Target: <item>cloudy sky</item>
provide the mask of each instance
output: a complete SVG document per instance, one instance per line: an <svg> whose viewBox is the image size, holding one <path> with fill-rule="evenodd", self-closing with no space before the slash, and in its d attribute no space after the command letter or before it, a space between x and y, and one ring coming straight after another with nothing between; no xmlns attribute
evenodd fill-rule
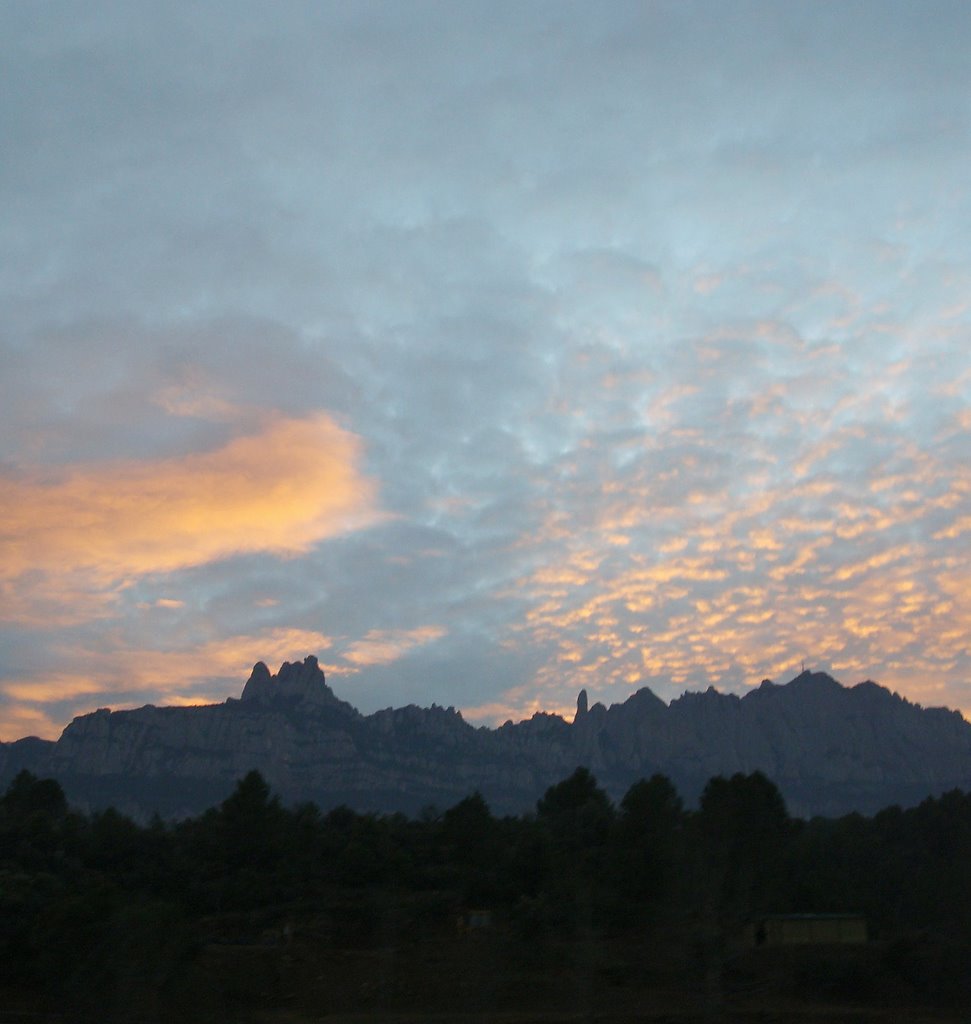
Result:
<svg viewBox="0 0 971 1024"><path fill-rule="evenodd" d="M318 656L336 693L362 709L439 702L484 725L546 709L571 714L579 688L610 704L647 685L665 699L710 685L732 693L813 666L851 684L870 677L923 704L971 709L971 11L965 0L843 3L445 0L441 2L0 2L0 739L56 735L73 716L96 708L210 702L237 695L252 665Z"/></svg>

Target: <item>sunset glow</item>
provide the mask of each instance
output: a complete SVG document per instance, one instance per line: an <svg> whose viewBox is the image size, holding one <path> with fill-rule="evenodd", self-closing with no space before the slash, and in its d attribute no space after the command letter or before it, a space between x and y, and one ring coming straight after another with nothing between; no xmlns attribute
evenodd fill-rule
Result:
<svg viewBox="0 0 971 1024"><path fill-rule="evenodd" d="M3 619L31 624L38 612L38 596L45 602L38 615L43 619L51 605L64 604L63 614L74 619L86 616L81 592L103 592L127 586L133 577L169 573L246 553L271 552L290 558L305 552L324 538L366 525L375 518L375 487L358 473L359 442L320 413L303 421L275 419L259 435L237 438L218 450L171 459L72 465L68 470L22 468L5 478L0 496L0 571L3 575ZM159 607L181 607L183 602L160 598Z"/></svg>
<svg viewBox="0 0 971 1024"><path fill-rule="evenodd" d="M572 715L578 689L609 705L648 685L665 700L708 685L741 694L767 676L783 683L806 665L853 684L869 677L915 701L971 710L971 141L967 121L971 19L967 5L607 4L292 5L237 16L228 4L116 11L104 5L9 5L0 37L3 229L0 240L0 739L57 735L73 716L98 708L219 701L238 696L252 665L318 656L337 695L365 711L407 703L452 705L484 725L548 710Z"/></svg>

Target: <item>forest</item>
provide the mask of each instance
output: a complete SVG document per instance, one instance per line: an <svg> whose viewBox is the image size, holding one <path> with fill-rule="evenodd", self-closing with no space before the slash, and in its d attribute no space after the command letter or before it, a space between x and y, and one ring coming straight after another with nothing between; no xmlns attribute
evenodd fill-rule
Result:
<svg viewBox="0 0 971 1024"><path fill-rule="evenodd" d="M0 800L0 1021L31 1019L113 1021L255 1021L472 1019L648 1021L771 1020L860 1019L896 1008L886 1019L955 1020L971 993L971 795L954 790L910 808L890 807L871 817L793 819L773 782L760 773L711 778L697 807L688 809L664 775L638 781L615 806L588 770L581 768L546 791L530 815L498 818L476 792L446 810L429 807L416 817L283 805L256 771L245 776L224 803L193 819L139 824L112 810L83 814L69 807L59 783L21 771ZM764 947L752 939L755 924L782 915L848 915L866 918L867 943Z"/></svg>

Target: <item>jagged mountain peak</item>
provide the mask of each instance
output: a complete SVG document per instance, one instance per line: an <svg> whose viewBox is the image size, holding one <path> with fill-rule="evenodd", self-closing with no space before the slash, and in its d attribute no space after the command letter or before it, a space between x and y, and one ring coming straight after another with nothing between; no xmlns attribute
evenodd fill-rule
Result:
<svg viewBox="0 0 971 1024"><path fill-rule="evenodd" d="M800 674L793 678L787 685L795 690L807 689L837 691L846 689L840 683L826 672L814 672L808 669L803 669Z"/></svg>
<svg viewBox="0 0 971 1024"><path fill-rule="evenodd" d="M686 691L672 701L669 707L673 708L695 706L699 705L706 706L726 706L737 703L742 699L735 693L724 693L718 690L713 686L709 686L703 691Z"/></svg>
<svg viewBox="0 0 971 1024"><path fill-rule="evenodd" d="M338 699L326 682L325 675L314 655L308 655L303 662L284 662L276 675L272 675L264 662L260 661L255 664L241 694L241 701L255 701L263 703L275 702L280 700L308 702L317 705L351 707Z"/></svg>
<svg viewBox="0 0 971 1024"><path fill-rule="evenodd" d="M255 767L285 799L381 810L415 810L433 803L447 807L477 789L499 811L518 811L530 806L544 790L580 765L590 768L615 799L638 779L666 773L690 802L713 776L761 770L778 784L794 814L840 813L917 802L928 795L971 784L971 727L958 712L922 708L869 681L848 689L824 672L803 672L783 686L767 680L741 697L714 689L686 693L667 704L646 687L607 708L580 692L574 722L540 711L527 720L495 729L471 727L454 708L408 706L363 715L332 693L315 656L300 661L283 663L276 675L261 661L255 665L239 700L199 707L101 711L76 718L57 741L0 745L0 777L9 778L24 766L62 779L71 798L99 807L119 798L123 807L146 815L160 808L175 816L201 810L230 791L236 780Z"/></svg>
<svg viewBox="0 0 971 1024"><path fill-rule="evenodd" d="M269 695L272 685L272 678L268 666L262 661L258 661L254 666L250 676L245 684L241 694L241 700L248 700L259 699Z"/></svg>
<svg viewBox="0 0 971 1024"><path fill-rule="evenodd" d="M664 716L669 706L648 687L642 687L621 703L611 705L607 713L615 718L627 716L632 716L638 720L649 719L655 720Z"/></svg>
<svg viewBox="0 0 971 1024"><path fill-rule="evenodd" d="M878 698L884 700L891 700L898 703L912 703L904 699L898 694L887 689L871 680L866 680L857 684L851 688L851 692L860 697L873 698Z"/></svg>
<svg viewBox="0 0 971 1024"><path fill-rule="evenodd" d="M740 698L745 703L762 705L767 701L795 702L816 705L840 699L850 693L850 689L825 672L815 672L805 669L787 683L778 684L767 678L762 680L759 686L749 690ZM887 692L883 688L872 684L882 692Z"/></svg>

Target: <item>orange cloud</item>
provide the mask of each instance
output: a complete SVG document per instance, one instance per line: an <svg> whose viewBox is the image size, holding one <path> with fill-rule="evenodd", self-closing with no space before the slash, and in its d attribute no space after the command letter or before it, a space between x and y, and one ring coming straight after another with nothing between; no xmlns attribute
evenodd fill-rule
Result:
<svg viewBox="0 0 971 1024"><path fill-rule="evenodd" d="M9 679L0 686L0 692L18 705L0 705L0 736L9 740L29 733L55 739L64 727L63 717L58 725L45 711L45 705L56 703L69 706L68 716L87 713L98 706L109 706L116 710L151 703L182 706L216 703L238 696L255 662L263 661L275 671L282 662L299 660L310 654L317 655L328 678L355 673L365 667L390 664L413 649L447 634L443 627L430 625L408 630L372 630L337 653L344 642L314 630L280 627L253 634L235 634L205 644L172 651L157 651L120 647L105 650L76 647L61 647L56 670L31 678Z"/></svg>
<svg viewBox="0 0 971 1024"><path fill-rule="evenodd" d="M548 654L530 684L554 708L583 685L599 697L622 696L638 685L697 686L713 682L737 688L768 675L780 679L797 672L804 656L853 682L869 676L891 683L950 674L967 659L967 572L953 544L968 534L967 496L971 491L966 470L905 449L899 465L848 486L831 474L774 480L766 477L754 493L712 492L712 504L700 511L690 504L688 479L672 502L659 475L626 482L626 496L608 501L594 523L573 521L564 509L554 507L541 536L555 554L518 581L516 591L530 600L524 615L509 628L513 641L547 648ZM610 543L610 534L623 522L632 542L622 549ZM920 523L934 523L920 541ZM920 652L933 635L933 651Z"/></svg>
<svg viewBox="0 0 971 1024"><path fill-rule="evenodd" d="M467 721L481 725L498 726L507 721L520 721L540 712L559 715L567 720L572 720L575 712L576 695L572 696L574 703L559 703L551 698L553 693L549 690L544 694L537 690L536 680L526 684L509 689L498 695L496 700L461 709L462 716Z"/></svg>
<svg viewBox="0 0 971 1024"><path fill-rule="evenodd" d="M0 721L0 739L9 742L23 737L34 736L50 739L55 739L60 733L63 727L53 721L42 709L21 705L10 705L3 708L3 717Z"/></svg>
<svg viewBox="0 0 971 1024"><path fill-rule="evenodd" d="M322 413L302 419L268 418L260 432L236 438L215 451L144 462L130 460L76 465L63 470L32 468L7 476L0 491L0 618L21 622L36 617L39 601L74 603L81 593L120 587L135 577L193 567L241 553L268 552L289 556L305 552L324 538L373 523L377 518L375 485L360 473L361 442Z"/></svg>
<svg viewBox="0 0 971 1024"><path fill-rule="evenodd" d="M149 651L138 649L116 648L108 651L79 648L61 648L58 670L33 678L7 680L0 688L5 696L21 703L17 706L0 705L0 734L11 739L29 733L54 739L65 723L57 724L44 712L43 705L56 702L73 706L73 714L88 713L98 704L117 708L137 706L147 702L184 705L220 702L231 696L238 696L254 662L262 660L274 669L284 661L291 661L330 650L333 640L316 631L282 627L251 635L234 635L199 646L173 651ZM112 699L116 693L126 695L120 703Z"/></svg>
<svg viewBox="0 0 971 1024"><path fill-rule="evenodd" d="M354 666L354 670L361 667L389 664L397 660L413 648L426 644L445 635L446 630L439 626L424 626L409 630L369 631L364 638L350 645L343 653L343 660Z"/></svg>

